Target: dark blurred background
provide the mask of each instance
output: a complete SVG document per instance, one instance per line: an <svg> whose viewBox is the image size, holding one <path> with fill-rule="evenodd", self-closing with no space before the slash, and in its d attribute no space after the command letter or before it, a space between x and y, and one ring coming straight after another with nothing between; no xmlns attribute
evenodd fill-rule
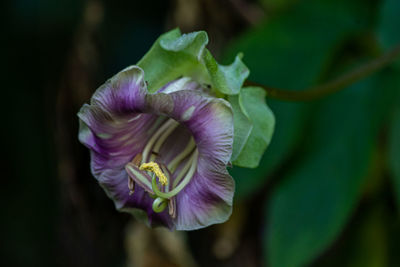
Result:
<svg viewBox="0 0 400 267"><path fill-rule="evenodd" d="M188 233L173 233L162 229L152 230L135 221L130 215L118 213L90 173L88 150L77 141L78 121L76 114L80 107L104 81L122 69L137 62L161 33L178 26L182 31L207 30L210 41L209 48L222 63L230 63L238 52L244 52L244 61L251 70L250 80L270 86L292 90L299 90L328 81L375 58L400 43L400 1L396 0L164 0L142 1L13 0L2 3L2 91L2 200L0 249L2 266L269 266L276 267L309 266L400 266L400 60L395 63L333 95L313 102L297 103L266 99L276 116L276 131L259 168L251 170L236 168L230 170L236 182L235 207L231 218L227 223Z"/></svg>

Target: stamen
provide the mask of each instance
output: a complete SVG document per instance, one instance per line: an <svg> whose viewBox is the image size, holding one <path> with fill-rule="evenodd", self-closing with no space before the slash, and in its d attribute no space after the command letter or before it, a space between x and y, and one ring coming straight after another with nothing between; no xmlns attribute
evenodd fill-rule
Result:
<svg viewBox="0 0 400 267"><path fill-rule="evenodd" d="M156 181L155 176L153 176L152 181L152 188L155 194L159 197L163 198L168 199L178 194L191 180L196 170L197 166L198 151L196 149L190 160L191 164L190 168L186 175L182 181L182 182L170 191L171 192L165 193L160 191L157 185Z"/></svg>
<svg viewBox="0 0 400 267"><path fill-rule="evenodd" d="M146 163L142 163L140 167L138 168L141 170L150 171L154 173L159 179L159 181L162 185L166 185L168 184L168 180L164 173L162 171L160 167L157 163L153 162L150 162Z"/></svg>
<svg viewBox="0 0 400 267"><path fill-rule="evenodd" d="M181 161L188 155L192 152L193 148L195 148L195 143L193 138L191 137L188 144L187 145L184 150L173 159L168 165L168 169L173 173L178 166Z"/></svg>
<svg viewBox="0 0 400 267"><path fill-rule="evenodd" d="M126 171L136 177L137 181L137 182L141 187L146 188L151 188L152 186L150 182L141 172L136 170L135 168L131 166L131 163L128 163L125 167Z"/></svg>
<svg viewBox="0 0 400 267"><path fill-rule="evenodd" d="M161 135L162 134L169 128L172 126L179 125L177 124L179 123L172 119L169 119L158 129L156 133L153 134L153 135L148 142L143 151L142 155L143 155L142 159L142 163L146 161L148 158L150 151L154 144Z"/></svg>
<svg viewBox="0 0 400 267"><path fill-rule="evenodd" d="M134 193L135 185L134 181L129 175L128 177L128 181L129 195L132 195Z"/></svg>
<svg viewBox="0 0 400 267"><path fill-rule="evenodd" d="M172 197L173 198L169 199L168 207L169 209L169 213L168 211L169 215L173 218L176 218L176 198Z"/></svg>

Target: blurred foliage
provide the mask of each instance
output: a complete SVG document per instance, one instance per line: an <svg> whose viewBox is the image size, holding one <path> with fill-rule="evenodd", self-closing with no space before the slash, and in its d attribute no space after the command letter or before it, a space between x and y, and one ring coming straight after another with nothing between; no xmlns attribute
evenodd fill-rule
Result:
<svg viewBox="0 0 400 267"><path fill-rule="evenodd" d="M394 188L393 190L396 195L397 204L400 211L400 96L400 92L397 99L396 108L393 113L392 120L390 128L389 141L389 165L391 173L393 180L393 184ZM400 83L399 86L400 89Z"/></svg>
<svg viewBox="0 0 400 267"><path fill-rule="evenodd" d="M332 251L323 257L318 264L313 264L316 266L332 267L337 266L358 266L371 267L388 266L389 261L388 244L388 235L386 227L388 218L384 203L374 203L368 210L364 210L356 215L355 219L351 224L351 230L346 230L346 240L341 240L337 243L341 244L336 250Z"/></svg>
<svg viewBox="0 0 400 267"><path fill-rule="evenodd" d="M381 6L379 14L379 21L377 27L377 36L380 42L383 49L388 49L399 43L400 43L400 35L398 32L398 25L400 25L400 17L398 16L400 8L400 1L394 0L384 0ZM397 60L397 65L400 66L400 59Z"/></svg>
<svg viewBox="0 0 400 267"><path fill-rule="evenodd" d="M162 257L172 257L173 253L162 254L169 246L151 244L151 239L159 235L150 231L146 235L150 243L141 244L127 227L129 258L124 251L125 228L130 217L118 213L90 175L88 153L77 141L77 110L96 88L115 73L139 60L161 33L178 26L187 31L205 29L210 35L210 51L214 54L223 54L222 60L230 63L238 52L244 52L243 60L251 71L249 79L273 87L298 91L324 82L361 64L400 43L400 5L398 0L307 0L213 1L209 0L171 1L35 1L17 0L4 3L5 32L1 35L6 63L2 65L4 102L2 106L4 143L3 208L1 226L3 263L8 266L126 266L141 259L133 247L156 250L154 262L165 262ZM276 118L275 134L257 169L232 168L230 172L236 181L235 211L228 223L189 233L178 238L180 246L187 246L184 255L202 266L269 266L273 267L310 266L399 266L400 228L400 69L397 63L325 99L306 103L285 102L266 98ZM88 11L89 3L96 3L95 8Z"/></svg>
<svg viewBox="0 0 400 267"><path fill-rule="evenodd" d="M393 100L400 90L399 73L394 70L386 70L339 93L324 100L309 104L287 103L267 100L276 116L276 128L271 145L265 154L259 168L253 170L234 168L231 172L237 183L237 198L247 198L263 188L269 177L276 177L280 181L274 188L271 198L267 198L265 206L264 259L271 266L302 266L311 262L334 241L345 226L361 197L371 164L371 154L376 146L379 133L395 105ZM349 61L354 68L357 64L352 63L354 55L342 56L350 43L356 42L356 38L365 39L373 28L375 2L370 1L368 6L365 1L308 1L292 7L275 17L271 16L264 24L244 35L231 46L231 51L240 51L244 53L244 60L251 70L250 79L273 87L300 90L332 77L345 70ZM381 49L387 49L396 44L398 35L390 32L400 24L380 23L380 32L384 33L386 45ZM390 8L385 6L384 20L396 21L393 0ZM393 143L392 147L392 165L398 166L399 157L393 154L399 151ZM397 141L399 134L394 132L391 139ZM360 262L350 266L367 266ZM385 262L369 266L386 266Z"/></svg>
<svg viewBox="0 0 400 267"><path fill-rule="evenodd" d="M267 216L268 231L266 232L268 257L271 266L299 266L307 263L328 246L337 236L343 228L361 195L360 194L368 174L368 170L371 163L371 154L383 116L391 106L387 97L391 95L391 87L385 89L381 84L385 77L375 81L371 78L359 83L321 103L321 107L313 113L312 121L307 129L309 133L304 141L304 149L301 153L302 157L294 168L284 177L284 181L277 186L268 207ZM377 85L380 89L382 94L375 95Z"/></svg>
<svg viewBox="0 0 400 267"><path fill-rule="evenodd" d="M321 80L321 76L325 74L327 66L335 58L335 52L340 51L340 47L344 45L348 39L357 34L365 28L368 10L363 1L352 1L350 5L347 1L315 1L315 3L296 6L282 15L270 19L258 28L242 36L231 48L232 52L239 51L244 52L244 60L251 70L250 79L273 87L300 90L312 85ZM305 131L307 115L311 106L303 103L290 103L268 99L268 102L276 117L276 126L273 141L266 152L258 169L253 170L234 168L231 173L233 177L247 177L246 180L237 179L238 187L237 192L238 198L242 195L251 194L265 181L265 177L277 168L290 154L296 147L301 136Z"/></svg>

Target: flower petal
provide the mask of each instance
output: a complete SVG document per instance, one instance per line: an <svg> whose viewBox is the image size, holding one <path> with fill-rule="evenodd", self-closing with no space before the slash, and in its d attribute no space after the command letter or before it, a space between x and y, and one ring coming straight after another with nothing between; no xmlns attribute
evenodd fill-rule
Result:
<svg viewBox="0 0 400 267"><path fill-rule="evenodd" d="M110 198L114 200L117 209L137 215L138 209L143 210L147 213L147 218L151 226L162 225L173 227L168 211L156 214L152 209L153 200L141 186L136 186L134 194L129 195L128 176L125 166L134 156L142 151L148 139L161 123L167 119L155 115L142 113L147 90L143 78L143 71L137 67L131 67L119 73L108 81L95 92L91 100L91 104L83 106L78 114L80 121L79 140L91 150L91 169L93 174Z"/></svg>
<svg viewBox="0 0 400 267"><path fill-rule="evenodd" d="M178 91L183 90L193 90L202 91L203 89L199 84L188 77L182 77L182 78L172 81L168 83L159 90L158 89L158 93L163 93L167 94Z"/></svg>
<svg viewBox="0 0 400 267"><path fill-rule="evenodd" d="M145 100L146 88L143 79L143 71L136 67L131 67L116 75L96 91L92 98L90 105L84 105L78 113L80 120L79 140L94 152L92 160L92 168L96 177L102 170L113 168L119 168L131 160L133 156L142 151L146 141L150 136L152 129L155 130L154 125L160 121L157 116L150 114L144 114L140 112Z"/></svg>
<svg viewBox="0 0 400 267"><path fill-rule="evenodd" d="M144 73L142 69L136 66L130 66L117 74L110 79L95 92L91 100L91 105L97 105L113 114L125 115L131 113L135 113L142 110L147 92L146 85L144 79Z"/></svg>
<svg viewBox="0 0 400 267"><path fill-rule="evenodd" d="M185 125L192 134L196 142L200 155L209 158L208 164L212 166L212 169L219 170L225 170L231 156L233 140L233 113L230 104L223 99L211 97L195 91L181 91L170 94L175 104L174 109L170 116Z"/></svg>
<svg viewBox="0 0 400 267"><path fill-rule="evenodd" d="M234 191L234 181L227 171L223 172L219 172L208 169L207 162L204 158L199 158L198 166L198 170L191 181L177 197L177 219L175 223L177 230L193 230L205 227L213 224L225 222L231 214L232 210L232 202Z"/></svg>

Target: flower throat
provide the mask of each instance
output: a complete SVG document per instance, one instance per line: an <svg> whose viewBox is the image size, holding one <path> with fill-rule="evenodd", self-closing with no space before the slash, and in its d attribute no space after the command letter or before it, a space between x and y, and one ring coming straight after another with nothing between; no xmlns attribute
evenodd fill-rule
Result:
<svg viewBox="0 0 400 267"><path fill-rule="evenodd" d="M161 147L179 125L179 123L172 119L167 119L162 125L152 136L147 143L141 154L136 155L132 162L135 166L139 167L139 171L146 171L152 177L150 182L146 176L128 165L125 167L133 174L140 184L152 189L151 196L154 199L152 207L155 212L162 212L168 205L172 205L172 198L182 191L191 180L194 175L197 168L198 150L192 136L186 145L180 153L170 160L167 166L163 164L159 164L155 161L159 155ZM128 176L128 188L133 195L135 184L132 177ZM177 169L185 159L187 159L181 168ZM170 215L174 214L173 213L170 206Z"/></svg>

